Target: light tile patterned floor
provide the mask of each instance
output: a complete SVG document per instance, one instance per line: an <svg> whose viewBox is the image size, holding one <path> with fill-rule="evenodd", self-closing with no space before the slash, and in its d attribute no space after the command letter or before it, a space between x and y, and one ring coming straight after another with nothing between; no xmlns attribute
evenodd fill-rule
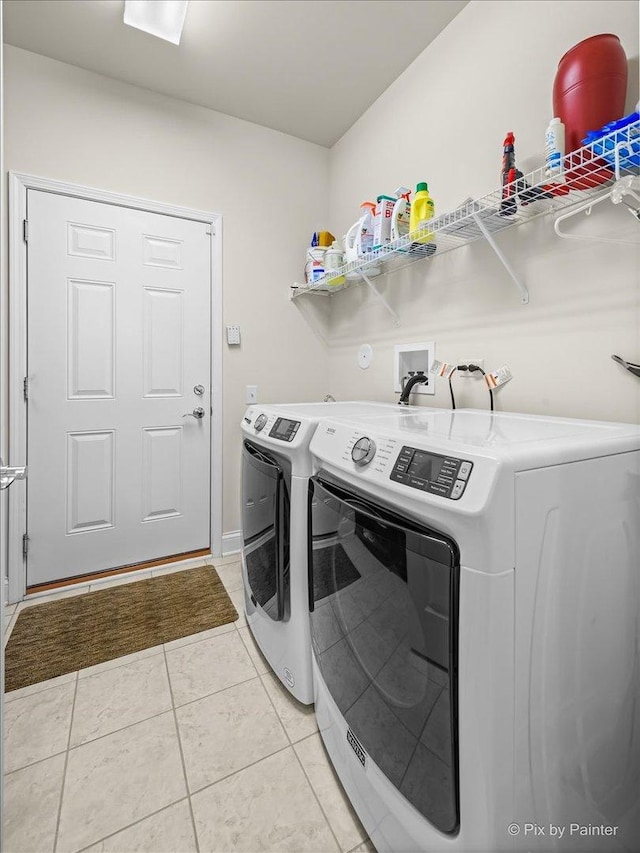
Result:
<svg viewBox="0 0 640 853"><path fill-rule="evenodd" d="M239 621L7 694L5 698L5 807L4 850L9 853L222 853L266 851L300 853L362 853L373 850L327 759L312 709L297 704L270 671L241 615ZM240 613L243 599L240 563L227 559L218 562L220 576ZM5 607L5 643L22 607ZM181 569L168 566L154 574Z"/></svg>

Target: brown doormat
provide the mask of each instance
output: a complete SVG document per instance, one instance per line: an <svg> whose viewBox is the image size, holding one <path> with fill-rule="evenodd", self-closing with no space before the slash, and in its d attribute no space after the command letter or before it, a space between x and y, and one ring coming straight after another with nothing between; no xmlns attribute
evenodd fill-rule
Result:
<svg viewBox="0 0 640 853"><path fill-rule="evenodd" d="M6 648L5 657L5 691L10 691L225 624L237 620L238 614L213 566L205 566L87 593L25 608L19 615Z"/></svg>

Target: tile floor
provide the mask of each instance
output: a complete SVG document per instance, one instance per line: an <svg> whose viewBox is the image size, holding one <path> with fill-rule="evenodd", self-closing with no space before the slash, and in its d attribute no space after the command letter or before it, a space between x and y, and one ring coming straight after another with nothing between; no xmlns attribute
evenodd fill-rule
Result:
<svg viewBox="0 0 640 853"><path fill-rule="evenodd" d="M318 733L313 711L295 702L274 677L253 640L242 613L242 583L238 556L214 562L240 616L237 622L5 694L5 807L4 850L8 853L130 853L252 853L256 851L336 853L374 851L330 765ZM23 605L5 607L5 644L21 609ZM182 570L171 566L152 573Z"/></svg>

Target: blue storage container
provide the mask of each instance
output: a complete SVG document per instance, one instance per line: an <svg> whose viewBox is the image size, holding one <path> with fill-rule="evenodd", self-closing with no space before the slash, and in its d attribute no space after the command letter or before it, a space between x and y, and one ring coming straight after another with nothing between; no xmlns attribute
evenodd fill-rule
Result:
<svg viewBox="0 0 640 853"><path fill-rule="evenodd" d="M634 112L629 115L606 125L598 131L590 131L582 141L584 145L589 146L597 156L601 157L615 168L615 147L620 144L619 154L621 170L631 170L640 166L640 112Z"/></svg>

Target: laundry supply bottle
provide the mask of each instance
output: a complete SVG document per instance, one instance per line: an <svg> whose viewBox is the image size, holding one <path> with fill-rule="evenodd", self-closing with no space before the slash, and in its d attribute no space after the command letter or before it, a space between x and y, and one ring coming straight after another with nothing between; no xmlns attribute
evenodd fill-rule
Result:
<svg viewBox="0 0 640 853"><path fill-rule="evenodd" d="M395 192L397 199L393 206L390 229L390 240L394 242L407 235L410 230L410 217L411 205L410 200L411 191L405 187L399 187Z"/></svg>
<svg viewBox="0 0 640 853"><path fill-rule="evenodd" d="M371 202L362 202L361 207L361 217L349 229L344 237L345 259L347 263L359 262L361 257L372 251L375 204ZM373 265L367 265L366 274L372 276L380 274L380 268ZM361 279L360 272L352 269L345 277L350 280Z"/></svg>
<svg viewBox="0 0 640 853"><path fill-rule="evenodd" d="M515 162L515 137L513 132L509 131L503 142L503 153L501 169L501 183L502 187L499 211L500 215L505 216L513 216L517 211L517 201L514 181L518 178Z"/></svg>
<svg viewBox="0 0 640 853"><path fill-rule="evenodd" d="M305 281L308 283L313 283L323 276L325 272L324 263L325 249L318 247L309 247L307 250L305 268Z"/></svg>
<svg viewBox="0 0 640 853"><path fill-rule="evenodd" d="M331 247L326 250L324 262L326 275L327 285L331 287L337 287L345 283L345 275L334 275L334 272L342 266L344 261L344 254L338 240L334 240Z"/></svg>
<svg viewBox="0 0 640 853"><path fill-rule="evenodd" d="M362 256L367 254L373 250L375 215L376 205L372 202L362 202L361 207L362 214L359 223L359 229L356 236L356 248L358 256Z"/></svg>
<svg viewBox="0 0 640 853"><path fill-rule="evenodd" d="M380 249L390 241L391 222L391 218L396 199L395 197L384 195L379 195L377 199L375 210L374 225L374 232L373 249Z"/></svg>
<svg viewBox="0 0 640 853"><path fill-rule="evenodd" d="M425 227L430 219L434 216L435 208L433 200L430 196L428 190L428 184L424 181L417 184L415 197L411 205L410 214L410 232L416 231ZM411 252L419 252L423 254L432 254L436 251L435 236L434 232L427 232L414 239L411 245Z"/></svg>
<svg viewBox="0 0 640 853"><path fill-rule="evenodd" d="M564 182L564 171L563 160L565 152L565 128L560 118L553 117L546 131L545 138L546 175L553 183L560 183Z"/></svg>

